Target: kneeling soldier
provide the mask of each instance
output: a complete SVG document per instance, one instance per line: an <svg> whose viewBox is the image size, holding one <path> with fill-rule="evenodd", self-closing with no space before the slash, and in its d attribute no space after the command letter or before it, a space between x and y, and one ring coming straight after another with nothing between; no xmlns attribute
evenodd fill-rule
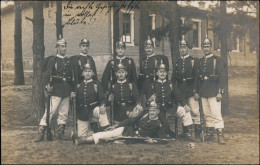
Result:
<svg viewBox="0 0 260 165"><path fill-rule="evenodd" d="M69 97L71 93L72 82L71 79L71 70L70 65L69 58L65 57L66 51L67 42L60 38L57 42L56 48L57 48L57 56L50 56L45 59L42 65L43 73L43 83L45 87L46 92L51 95L50 100L51 104L50 105L50 109L49 122L50 122L54 113L58 110L59 114L57 121L58 125L58 138L61 139L64 137L64 131L66 123L68 117L69 105ZM33 142L39 142L44 140L44 134L46 130L47 126L47 121L46 123L47 115L47 107L43 116L40 122L39 127L39 132L38 137Z"/></svg>
<svg viewBox="0 0 260 165"><path fill-rule="evenodd" d="M114 108L114 118L115 122L120 121L122 121L130 117L135 117L139 112L143 110L142 106L141 105L140 98L137 87L136 87L135 83L130 83L126 78L126 77L128 73L125 66L121 63L120 63L114 68L116 74L117 80L112 86L111 92L112 94L109 98L113 98Z"/></svg>
<svg viewBox="0 0 260 165"><path fill-rule="evenodd" d="M109 125L109 122L107 116L105 104L105 99L101 83L92 79L94 72L93 73L94 64L89 61L87 61L87 62L83 67L83 72L82 72L84 79L79 85L76 90L76 108L78 132L78 136L88 136L92 134L93 133L91 128L90 125L92 122L96 122L99 124L99 128L104 128Z"/></svg>
<svg viewBox="0 0 260 165"><path fill-rule="evenodd" d="M197 71L198 64L198 60L191 57L188 53L188 42L184 40L184 35L181 37L183 37L181 41L179 42L179 46L180 58L177 59L175 68L174 66L173 68L172 81L176 84L178 89L188 102L188 104L191 108L191 112L193 121L195 126L195 137L198 141L200 138L200 134L202 130L200 120L199 102L198 101L199 97L198 92L197 81L195 80Z"/></svg>
<svg viewBox="0 0 260 165"><path fill-rule="evenodd" d="M166 131L170 136L174 136L172 132L169 127L169 125L167 119L169 116L166 119L166 112L170 115L174 114L176 111L176 105L174 104L180 104L177 109L177 116L181 118L185 129L184 130L184 136L185 140L192 140L191 136L192 124L193 124L190 111L190 107L187 104L187 102L181 93L180 93L175 84L174 84L170 81L166 79L168 73L168 69L169 67L167 66L161 61L157 67L157 71L156 73L158 77L158 80L153 82L150 87L148 91L147 99L150 101L155 99L160 108L160 117L165 124Z"/></svg>
<svg viewBox="0 0 260 165"><path fill-rule="evenodd" d="M123 136L139 136L143 137L160 138L166 138L166 135L163 123L158 119L158 115L160 111L156 103L155 102L151 102L149 106L148 111L143 111L137 116L133 118L130 118L120 122L119 123L108 128L106 132L100 132L96 133L91 136L82 138L78 138L75 140L75 144L78 145L86 143L93 143L98 144L100 140L109 140L109 139L118 137ZM133 126L134 126L138 129L136 131Z"/></svg>
<svg viewBox="0 0 260 165"><path fill-rule="evenodd" d="M223 133L224 127L224 123L221 112L221 103L222 95L224 92L225 80L224 82L225 74L225 64L223 60L219 57L215 55L213 55L211 51L212 43L210 39L206 37L204 41L202 42L202 46L205 56L200 59L200 63L198 72L199 88L199 93L201 97L203 110L206 122L207 131L205 139L207 141L213 140L214 136L214 129L216 129L218 136L218 142L221 144L225 144Z"/></svg>

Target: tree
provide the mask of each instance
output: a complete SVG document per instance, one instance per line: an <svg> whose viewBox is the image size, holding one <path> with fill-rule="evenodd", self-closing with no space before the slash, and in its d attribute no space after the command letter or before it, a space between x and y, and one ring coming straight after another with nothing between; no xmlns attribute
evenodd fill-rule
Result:
<svg viewBox="0 0 260 165"><path fill-rule="evenodd" d="M41 113L44 112L44 89L41 79L41 65L44 59L44 53L45 49L44 44L44 28L43 7L43 1L36 1L34 2L33 3L33 21L32 19L33 25L33 48L32 46L33 52L33 74L32 95L32 103L33 115L38 118L38 122L40 119Z"/></svg>
<svg viewBox="0 0 260 165"><path fill-rule="evenodd" d="M15 51L14 49L15 54L14 59L14 85L23 85L25 84L24 79L23 60L22 57L22 27L21 29L22 22L22 18L21 20L22 15L21 10L22 12L20 1L16 1L14 2L15 18L15 24L14 41L14 45Z"/></svg>

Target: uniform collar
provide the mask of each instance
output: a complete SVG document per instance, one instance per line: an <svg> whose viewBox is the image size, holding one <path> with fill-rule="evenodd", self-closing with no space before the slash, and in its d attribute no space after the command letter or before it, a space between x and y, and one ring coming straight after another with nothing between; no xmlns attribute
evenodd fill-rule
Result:
<svg viewBox="0 0 260 165"><path fill-rule="evenodd" d="M188 58L190 55L188 54L184 56L181 56L182 59Z"/></svg>
<svg viewBox="0 0 260 165"><path fill-rule="evenodd" d="M93 79L88 79L90 80L84 80L84 81L86 84L93 81Z"/></svg>
<svg viewBox="0 0 260 165"><path fill-rule="evenodd" d="M155 53L154 53L150 55L145 56L148 58L153 57L151 56L155 56Z"/></svg>
<svg viewBox="0 0 260 165"><path fill-rule="evenodd" d="M56 56L59 58L64 59L66 57L58 54Z"/></svg>
<svg viewBox="0 0 260 165"><path fill-rule="evenodd" d="M209 58L213 56L213 54L209 54L211 55L206 55L205 58Z"/></svg>
<svg viewBox="0 0 260 165"><path fill-rule="evenodd" d="M82 56L89 56L87 54L81 53L79 54Z"/></svg>
<svg viewBox="0 0 260 165"><path fill-rule="evenodd" d="M126 82L126 79L122 81L117 80L118 83L122 84Z"/></svg>
<svg viewBox="0 0 260 165"><path fill-rule="evenodd" d="M126 56L121 57L121 58L117 56L116 57L117 59L122 60L126 58Z"/></svg>
<svg viewBox="0 0 260 165"><path fill-rule="evenodd" d="M149 119L152 120L158 120L158 115L155 119L151 119L149 115Z"/></svg>
<svg viewBox="0 0 260 165"><path fill-rule="evenodd" d="M160 83L164 83L168 80L164 79L166 80L159 80L158 78L158 82Z"/></svg>

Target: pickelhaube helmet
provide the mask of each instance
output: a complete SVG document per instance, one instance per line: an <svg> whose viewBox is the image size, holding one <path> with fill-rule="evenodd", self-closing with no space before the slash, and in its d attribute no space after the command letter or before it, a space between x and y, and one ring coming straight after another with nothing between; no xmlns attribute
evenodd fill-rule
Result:
<svg viewBox="0 0 260 165"><path fill-rule="evenodd" d="M83 66L83 70L89 69L93 69L93 67L89 60L87 60L86 64Z"/></svg>
<svg viewBox="0 0 260 165"><path fill-rule="evenodd" d="M80 46L83 44L87 44L88 47L90 45L90 41L88 39L84 38L80 41L79 47Z"/></svg>
<svg viewBox="0 0 260 165"><path fill-rule="evenodd" d="M63 44L67 45L67 44L66 40L61 37L61 35L59 35L59 38L56 43L56 47L59 45L65 45Z"/></svg>
<svg viewBox="0 0 260 165"><path fill-rule="evenodd" d="M159 108L156 102L154 101L156 100L152 101L149 103L149 108L147 109L151 110L155 110L154 109L158 110Z"/></svg>
<svg viewBox="0 0 260 165"><path fill-rule="evenodd" d="M184 35L182 35L182 39L179 43L179 47L186 46L188 46L188 42L185 40Z"/></svg>
<svg viewBox="0 0 260 165"><path fill-rule="evenodd" d="M121 47L126 48L126 46L125 42L121 41L118 41L116 44L116 48L117 48Z"/></svg>
<svg viewBox="0 0 260 165"><path fill-rule="evenodd" d="M115 71L121 70L119 69L123 69L126 70L125 66L121 63L121 60L117 66L116 64Z"/></svg>
<svg viewBox="0 0 260 165"><path fill-rule="evenodd" d="M165 64L164 63L162 59L161 60L158 64L156 68L157 70L162 69L166 70L167 72L168 70L168 66Z"/></svg>
<svg viewBox="0 0 260 165"><path fill-rule="evenodd" d="M206 37L203 41L201 45L202 47L207 46L212 46L212 41L208 38L207 34Z"/></svg>
<svg viewBox="0 0 260 165"><path fill-rule="evenodd" d="M154 46L154 44L152 40L151 40L149 35L148 34L148 39L145 41L144 46L145 46L149 45Z"/></svg>

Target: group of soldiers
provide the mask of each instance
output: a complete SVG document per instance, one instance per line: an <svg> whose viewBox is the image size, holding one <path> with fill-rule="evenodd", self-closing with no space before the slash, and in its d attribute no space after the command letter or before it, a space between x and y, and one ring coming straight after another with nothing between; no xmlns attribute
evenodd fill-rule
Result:
<svg viewBox="0 0 260 165"><path fill-rule="evenodd" d="M58 110L58 139L64 139L64 132L68 116L69 108L71 103L70 98L75 99L76 105L76 130L71 137L74 143L78 145L85 143L99 143L99 139L107 139L122 136L136 136L156 138L172 138L176 137L175 132L171 128L170 118L173 117L181 119L183 127L183 131L182 138L189 141L197 141L201 140L202 129L199 102L201 100L206 129L205 141L213 141L215 132L218 134L218 144L225 144L223 133L224 127L224 123L221 112L221 100L224 92L225 64L221 58L212 54L211 48L212 44L211 40L206 36L202 43L202 48L205 54L203 58L199 59L194 58L189 55L189 48L188 42L183 37L179 44L180 57L175 61L176 65L173 66L172 79L168 81L169 63L168 58L163 55L156 55L154 52L154 42L149 38L145 41L144 48L146 54L140 65L140 72L137 76L134 60L125 56L126 45L123 41L116 42L116 55L114 59L108 61L100 82L97 77L97 69L94 60L88 53L90 45L90 41L85 38L81 40L79 45L80 53L69 58L65 56L67 43L64 39L60 38L57 42L57 55L48 57L43 61L43 83L45 87L45 92L50 96L50 105L47 107L39 125L38 134L34 141L37 142L43 141L45 132L48 129L46 119L48 116L50 122L54 113ZM192 135L193 124L195 131L195 139ZM107 109L109 105L111 113L108 116ZM49 113L46 112L49 107Z"/></svg>

